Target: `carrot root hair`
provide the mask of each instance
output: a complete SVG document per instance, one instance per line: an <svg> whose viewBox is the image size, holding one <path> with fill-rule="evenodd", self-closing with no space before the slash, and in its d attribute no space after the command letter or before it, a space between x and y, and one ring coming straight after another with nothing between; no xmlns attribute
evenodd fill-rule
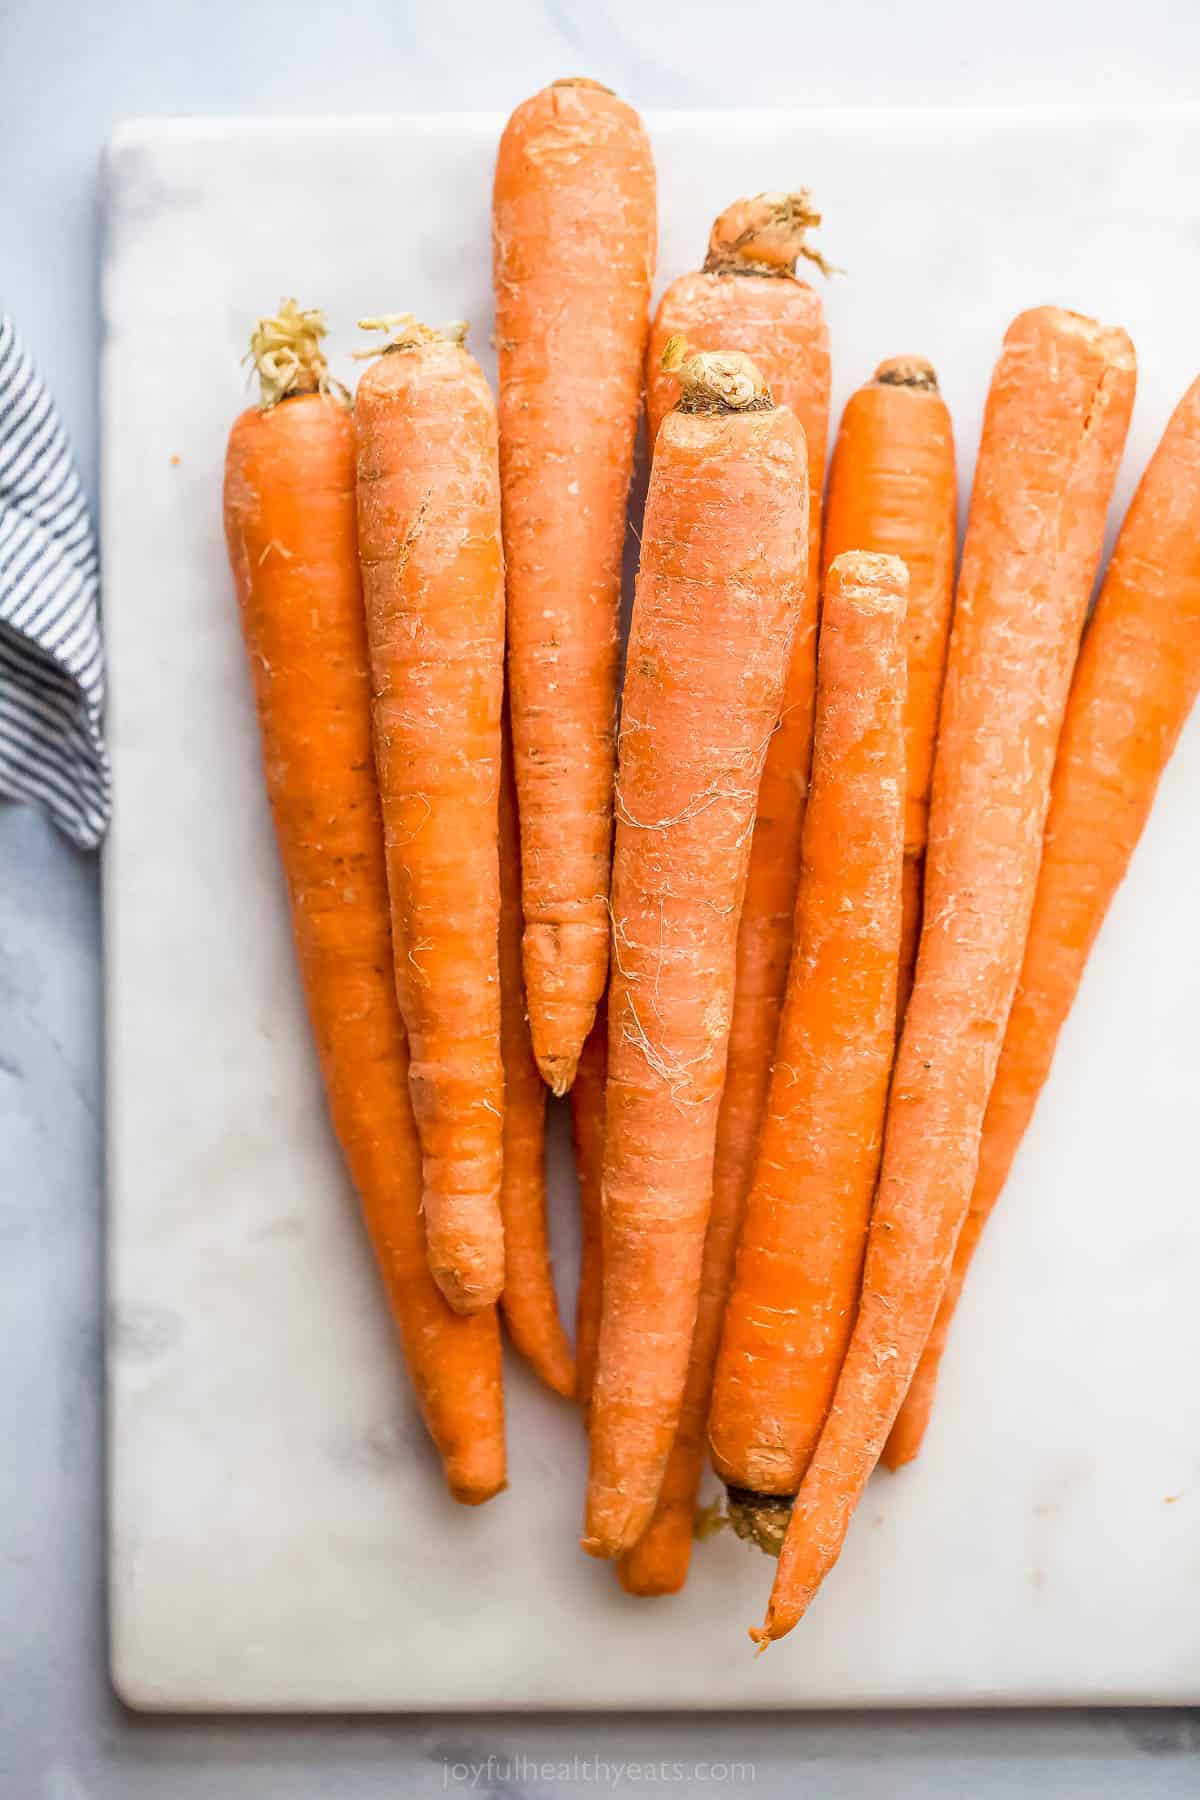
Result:
<svg viewBox="0 0 1200 1800"><path fill-rule="evenodd" d="M292 394L312 392L333 392L348 400L345 389L330 377L322 345L328 331L326 316L320 309L301 309L294 298L284 298L277 313L257 319L245 360L258 376L260 390L259 409L264 412Z"/></svg>
<svg viewBox="0 0 1200 1800"><path fill-rule="evenodd" d="M794 1496L758 1493L738 1488L729 1488L727 1495L727 1521L737 1537L775 1559L780 1555L791 1517Z"/></svg>
<svg viewBox="0 0 1200 1800"><path fill-rule="evenodd" d="M665 372L675 375L680 385L678 408L681 412L740 412L769 409L774 403L766 382L752 360L744 352L719 350L707 352L693 349L680 333L669 338L663 349L661 365Z"/></svg>
<svg viewBox="0 0 1200 1800"><path fill-rule="evenodd" d="M916 388L933 392L939 392L939 385L935 367L926 359L912 354L883 360L877 367L872 378L875 384Z"/></svg>
<svg viewBox="0 0 1200 1800"><path fill-rule="evenodd" d="M361 318L357 322L360 330L385 333L385 342L353 353L355 360L365 361L389 352L403 350L436 341L445 341L462 345L466 344L469 328L468 322L464 320L451 321L437 327L426 326L411 313L402 312Z"/></svg>
<svg viewBox="0 0 1200 1800"><path fill-rule="evenodd" d="M838 271L818 250L807 242L807 232L823 223L810 190L800 189L785 193L763 193L735 201L713 222L704 269L705 273L743 273L774 276L794 276L797 262L802 257L817 266L826 277Z"/></svg>

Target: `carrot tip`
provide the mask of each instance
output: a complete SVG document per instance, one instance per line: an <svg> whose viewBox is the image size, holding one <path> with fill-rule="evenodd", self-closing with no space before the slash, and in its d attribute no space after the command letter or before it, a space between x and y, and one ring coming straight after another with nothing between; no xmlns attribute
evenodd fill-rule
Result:
<svg viewBox="0 0 1200 1800"><path fill-rule="evenodd" d="M543 1079L555 1097L561 1098L569 1092L574 1082L578 1063L578 1056L545 1055L537 1057L539 1069Z"/></svg>
<svg viewBox="0 0 1200 1800"><path fill-rule="evenodd" d="M547 1389L566 1401L573 1403L577 1400L577 1377L573 1361L561 1363L552 1351L544 1352L526 1342L519 1342L510 1326L509 1334L518 1350L533 1372Z"/></svg>
<svg viewBox="0 0 1200 1800"><path fill-rule="evenodd" d="M495 1304L500 1298L503 1288L502 1276L483 1285L467 1285L463 1281L460 1274L455 1268L431 1265L431 1272L438 1287L448 1305L459 1315L469 1315L482 1311Z"/></svg>
<svg viewBox="0 0 1200 1800"><path fill-rule="evenodd" d="M868 606L872 611L893 611L901 617L906 611L909 576L906 564L897 556L875 552L848 550L842 552L829 563L826 577L829 588L837 591L844 601Z"/></svg>
<svg viewBox="0 0 1200 1800"><path fill-rule="evenodd" d="M877 366L872 379L875 384L900 386L937 392L939 387L936 371L931 363L918 356L907 355L884 360Z"/></svg>
<svg viewBox="0 0 1200 1800"><path fill-rule="evenodd" d="M741 351L695 351L681 334L673 334L662 351L661 366L665 372L675 375L680 385L679 411L688 412L725 412L763 410L773 405L770 389L752 360Z"/></svg>
<svg viewBox="0 0 1200 1800"><path fill-rule="evenodd" d="M759 273L770 276L793 276L800 256L813 263L827 276L839 271L805 240L807 231L822 224L822 217L809 190L800 189L789 193L764 193L734 202L717 219L712 228L704 269L705 273Z"/></svg>
<svg viewBox="0 0 1200 1800"><path fill-rule="evenodd" d="M919 1448L919 1443L906 1443L893 1447L887 1447L881 1457L881 1464L892 1474L898 1473L916 1459Z"/></svg>
<svg viewBox="0 0 1200 1800"><path fill-rule="evenodd" d="M355 360L368 360L382 354L416 347L430 342L441 341L464 345L470 328L465 320L451 321L439 327L426 326L410 313L405 312L360 318L357 322L360 330L388 333L386 340L382 345L353 353Z"/></svg>
<svg viewBox="0 0 1200 1800"><path fill-rule="evenodd" d="M569 77L555 79L551 84L551 88L572 88L596 91L609 95L615 95L615 90L592 78L584 77Z"/></svg>
<svg viewBox="0 0 1200 1800"><path fill-rule="evenodd" d="M615 1561L614 1570L622 1589L632 1597L648 1599L669 1598L679 1593L686 1583L688 1568L686 1562L682 1568L673 1567L665 1571L648 1572L630 1563L628 1558L623 1556Z"/></svg>
<svg viewBox="0 0 1200 1800"><path fill-rule="evenodd" d="M728 1521L738 1538L754 1545L761 1551L775 1558L779 1556L786 1536L794 1502L794 1496L756 1493L745 1489L729 1488L728 1493Z"/></svg>
<svg viewBox="0 0 1200 1800"><path fill-rule="evenodd" d="M491 1481L481 1485L474 1483L457 1484L451 1476L447 1482L452 1498L459 1504L470 1507L475 1507L485 1504L507 1489L508 1483L506 1477Z"/></svg>

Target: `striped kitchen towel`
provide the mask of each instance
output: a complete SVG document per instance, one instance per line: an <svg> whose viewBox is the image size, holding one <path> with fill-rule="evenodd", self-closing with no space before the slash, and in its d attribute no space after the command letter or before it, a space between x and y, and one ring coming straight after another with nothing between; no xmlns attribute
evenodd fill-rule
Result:
<svg viewBox="0 0 1200 1800"><path fill-rule="evenodd" d="M103 651L100 633L98 557L82 491L67 442L48 393L7 316L0 314L0 794L43 806L60 829L81 848L93 849L104 835L111 808L111 776L101 730L104 691Z"/></svg>

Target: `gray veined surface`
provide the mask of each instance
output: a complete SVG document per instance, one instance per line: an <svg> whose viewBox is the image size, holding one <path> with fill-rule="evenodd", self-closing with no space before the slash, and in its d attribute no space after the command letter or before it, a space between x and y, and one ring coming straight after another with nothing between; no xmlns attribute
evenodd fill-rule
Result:
<svg viewBox="0 0 1200 1800"><path fill-rule="evenodd" d="M110 1157L112 1622L116 1676L123 1696L146 1709L700 1708L1200 1700L1200 1615L1182 1599L1196 1565L1197 1451L1186 1374L1200 1359L1190 1111L1200 994L1192 903L1200 866L1188 795L1200 777L1200 717L1185 735L1131 874L1103 934L1038 1116L981 1255L946 1364L934 1427L917 1465L871 1484L841 1562L800 1630L756 1662L743 1631L762 1616L770 1569L726 1535L698 1548L686 1594L659 1605L635 1602L577 1548L585 1454L578 1418L512 1369L509 1492L473 1514L449 1505L414 1414L365 1246L330 1140L298 991L215 499L247 323L280 286L328 311L335 372L351 375L352 323L396 283L394 242L372 226L381 214L407 224L403 304L421 316L465 315L491 372L488 204L498 116L129 125L109 160L111 230L104 270L104 540L118 810L106 860ZM822 198L822 243L850 272L827 286L837 410L881 356L916 347L933 360L953 415L966 488L991 366L1012 315L1051 297L1126 325L1141 351L1139 398L1118 494L1121 505L1193 369L1200 244L1183 224L1200 152L1200 112L1061 114L647 114L660 176L660 281L697 264L716 209L794 167ZM1022 195L1019 236L988 228L980 194ZM575 1207L567 1162L556 1157L551 1202L568 1238ZM920 245L898 195L927 197ZM399 1437L411 1453L388 1460L377 1447ZM248 166L273 197L265 217Z"/></svg>

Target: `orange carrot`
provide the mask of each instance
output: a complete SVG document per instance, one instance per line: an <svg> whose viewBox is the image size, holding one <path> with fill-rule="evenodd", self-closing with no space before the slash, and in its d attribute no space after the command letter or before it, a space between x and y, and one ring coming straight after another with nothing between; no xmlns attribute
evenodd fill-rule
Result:
<svg viewBox="0 0 1200 1800"><path fill-rule="evenodd" d="M920 929L921 896L931 774L952 607L956 533L956 469L951 421L931 365L917 357L900 357L880 364L872 380L853 393L844 411L832 458L825 517L824 559L827 565L846 550L859 549L901 557L909 571L905 740L907 780L903 925L897 1011L902 1022L911 987Z"/></svg>
<svg viewBox="0 0 1200 1800"><path fill-rule="evenodd" d="M679 390L677 376L661 367L663 347L678 333L702 349L737 343L759 368L777 404L789 407L805 429L809 488L809 575L806 602L797 621L781 722L769 749L761 783L739 940L734 1013L730 1034L728 1070L718 1131L713 1214L733 1213L733 1235L751 1176L786 980L800 855L800 836L811 754L823 488L830 391L829 341L822 303L814 288L794 276L798 257L827 266L806 241L807 230L821 222L810 195L767 194L734 203L713 225L704 270L677 279L662 296L651 334L647 363L647 410L652 443Z"/></svg>
<svg viewBox="0 0 1200 1800"><path fill-rule="evenodd" d="M1023 314L1010 326L989 393L950 645L933 782L922 938L890 1096L880 1179L868 1242L860 1306L828 1418L795 1502L760 1643L779 1637L795 1625L838 1556L856 1504L878 1459L933 1322L972 1189L984 1115L1029 928L1056 746L1134 391L1134 354L1125 334L1048 306Z"/></svg>
<svg viewBox="0 0 1200 1800"><path fill-rule="evenodd" d="M827 1415L855 1316L894 1049L905 821L904 721L906 568L895 556L845 552L829 566L823 602L812 780L805 821L791 965L759 1154L746 1210L713 1384L710 1435L716 1470L729 1487L755 1496L796 1493Z"/></svg>
<svg viewBox="0 0 1200 1800"><path fill-rule="evenodd" d="M695 1318L734 979L736 936L762 759L780 714L787 657L808 566L804 433L790 412L772 405L757 370L739 353L690 354L676 341L664 352L681 377L683 398L660 432L651 477L627 666L619 755L612 906L614 936L603 1189L603 1310L591 1418L591 1455L585 1548L612 1557L629 1548L649 1523L678 1421Z"/></svg>
<svg viewBox="0 0 1200 1800"><path fill-rule="evenodd" d="M382 822L372 760L368 659L356 545L354 427L344 404L329 391L320 344L324 322L287 302L277 318L261 321L252 346L262 379L263 407L244 412L231 431L225 472L224 523L256 696L269 798L290 899L299 964L334 1128L361 1204L424 1419L443 1459L451 1493L466 1504L486 1500L506 1485L499 1331L494 1308L463 1319L448 1309L428 1270L420 1207L420 1155L410 1101L408 1049L394 991Z"/></svg>
<svg viewBox="0 0 1200 1800"><path fill-rule="evenodd" d="M525 1009L521 954L522 925L519 834L509 735L504 730L499 821L501 902L500 925L501 1036L505 1082L502 1201L506 1275L500 1310L516 1348L550 1389L569 1398L575 1391L575 1363L559 1316L547 1230L545 1164L546 1089L534 1059Z"/></svg>
<svg viewBox="0 0 1200 1800"><path fill-rule="evenodd" d="M829 575L822 628L815 746L790 974L756 1176L737 1252L737 1276L725 1308L726 1281L703 1283L680 1422L651 1525L617 1565L625 1589L646 1596L677 1592L686 1580L710 1418L717 1471L731 1487L729 1513L738 1533L777 1550L781 1510L763 1495L794 1494L823 1421L853 1318L879 1153L886 1088L893 1053L904 773L900 717L904 690L904 567L893 558L844 556ZM733 1261L733 1244L714 1253L715 1200L706 1238L705 1267Z"/></svg>
<svg viewBox="0 0 1200 1800"><path fill-rule="evenodd" d="M753 1169L787 973L811 746L820 546L820 519L830 388L828 335L820 298L793 274L799 256L826 267L804 238L820 220L809 195L801 192L737 201L713 224L705 270L678 278L663 295L651 334L647 363L647 407L652 440L679 391L677 377L661 368L661 351L671 334L680 333L704 349L736 341L759 367L777 403L789 407L806 431L810 506L808 587L794 634L781 726L771 742L761 780L738 943L735 988L725 1084L718 1117L712 1199L703 1252L701 1289L683 1417L664 1482L663 1505L643 1552L635 1550L621 1569L622 1581L634 1591L665 1592L668 1580L682 1585L690 1557L692 1526L685 1496L697 1493L705 1459L708 1395L744 1201Z"/></svg>
<svg viewBox="0 0 1200 1800"><path fill-rule="evenodd" d="M883 1456L893 1469L915 1457L923 1439L947 1335L976 1244L1001 1191L1052 1064L1055 1048L1101 925L1148 819L1158 783L1200 689L1200 379L1177 407L1131 504L1082 647L1066 712L1054 775L1040 875L1021 976L984 1122L979 1171L936 1321Z"/></svg>
<svg viewBox="0 0 1200 1800"><path fill-rule="evenodd" d="M603 1168L608 1027L606 1000L602 998L581 1056L571 1094L572 1130L580 1199L581 1249L576 1315L577 1396L586 1413L590 1406L599 1334L602 1299L601 1191Z"/></svg>
<svg viewBox="0 0 1200 1800"><path fill-rule="evenodd" d="M690 1367L674 1445L669 1455L650 1523L637 1541L617 1558L614 1567L622 1588L634 1596L650 1598L678 1593L686 1583L694 1540L698 1494L705 1461L706 1418L704 1409L692 1406L690 1390L693 1384ZM693 1454L692 1445L698 1441L700 1454Z"/></svg>
<svg viewBox="0 0 1200 1800"><path fill-rule="evenodd" d="M655 179L650 146L636 112L594 81L556 82L517 108L501 137L495 180L493 219L505 553L508 571L510 695L522 847L525 979L535 1055L544 1078L557 1095L568 1091L606 979L621 564L655 250Z"/></svg>
<svg viewBox="0 0 1200 1800"><path fill-rule="evenodd" d="M360 380L356 405L358 530L374 698L375 755L384 817L397 991L412 1049L411 1084L423 1155L423 1202L431 1269L452 1307L465 1312L494 1302L504 1283L504 1252L500 1197L503 1153L503 1082L497 937L500 911L497 821L503 679L504 605L495 407L482 373L456 333L434 333L405 315L364 325L396 330L392 342Z"/></svg>

